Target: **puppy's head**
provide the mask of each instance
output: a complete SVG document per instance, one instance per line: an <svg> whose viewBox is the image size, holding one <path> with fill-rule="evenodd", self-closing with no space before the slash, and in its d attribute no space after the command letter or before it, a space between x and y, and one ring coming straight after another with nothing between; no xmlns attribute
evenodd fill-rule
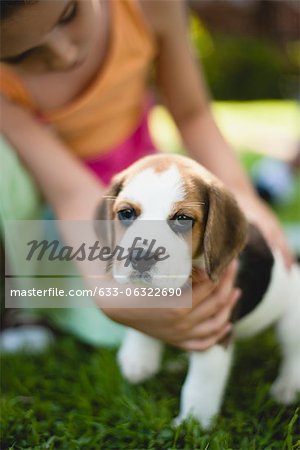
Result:
<svg viewBox="0 0 300 450"><path fill-rule="evenodd" d="M204 269L212 280L217 280L223 270L233 258L237 256L245 244L247 232L247 224L245 218L233 197L213 175L193 160L182 156L164 154L146 157L119 174L114 178L109 189L100 206L97 219L104 221L98 233L103 236L112 248L118 247L127 250L129 257L125 260L126 250L123 259L114 258L112 264L114 278L120 282L145 282L158 287L181 287L187 282L195 265Z"/></svg>

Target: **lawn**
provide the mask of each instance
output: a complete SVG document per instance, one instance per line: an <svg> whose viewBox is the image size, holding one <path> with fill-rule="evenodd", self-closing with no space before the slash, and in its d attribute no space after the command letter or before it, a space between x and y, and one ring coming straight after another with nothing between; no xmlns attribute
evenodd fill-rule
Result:
<svg viewBox="0 0 300 450"><path fill-rule="evenodd" d="M263 334L246 342L239 342L236 347L236 355L221 414L211 432L203 432L195 422L190 421L177 429L171 427L172 420L178 413L180 388L185 375L187 362L184 354L173 349L167 349L162 372L151 380L139 386L132 386L123 380L116 364L116 350L96 348L83 344L68 334L59 334L53 347L41 355L24 354L13 356L2 356L1 363L1 449L138 449L268 450L300 450L300 408L295 405L288 407L279 406L270 397L268 392L272 382L276 376L280 360L274 333L270 330ZM180 145L171 126L162 127L168 120L160 110L156 119L156 133L174 149L180 152ZM286 223L294 222L299 212L300 182L299 178L297 182L298 194L292 204L277 212ZM224 116L224 109L221 104L217 109L220 119L230 134L230 126L234 121L237 106L228 109L228 116ZM280 125L292 137L297 138L289 120L283 120ZM261 123L264 114L269 117L266 108L260 116L253 113L254 119ZM295 106L291 104L285 111L292 114ZM276 112L272 103L272 120L276 121ZM238 113L241 122L245 109L241 108ZM246 165L253 160L244 155ZM250 116L244 119L251 120Z"/></svg>
<svg viewBox="0 0 300 450"><path fill-rule="evenodd" d="M6 355L2 360L2 388L3 396L1 401L2 421L2 448L29 449L180 449L289 450L300 448L300 433L299 424L300 408L278 406L270 397L268 392L272 381L276 375L279 362L278 348L272 332L268 332L261 336L246 342L240 342L236 348L236 356L221 415L211 433L203 432L192 420L176 430L171 427L171 421L178 411L180 387L184 378L186 366L185 355L172 349L167 351L162 372L151 380L140 386L131 386L121 378L115 360L115 350L95 349L84 345L69 336L60 336L55 345L45 354L39 356L25 355L15 357Z"/></svg>

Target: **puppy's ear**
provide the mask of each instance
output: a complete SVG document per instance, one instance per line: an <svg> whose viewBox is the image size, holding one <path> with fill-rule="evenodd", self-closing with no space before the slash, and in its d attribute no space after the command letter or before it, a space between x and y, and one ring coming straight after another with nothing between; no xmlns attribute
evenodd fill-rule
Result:
<svg viewBox="0 0 300 450"><path fill-rule="evenodd" d="M238 255L246 243L247 233L247 222L243 214L233 196L227 191L221 187L212 184L207 186L208 192L207 199L208 201L207 218L203 241L203 248L205 264L208 276L214 281L218 279L224 268L228 265L230 261Z"/></svg>
<svg viewBox="0 0 300 450"><path fill-rule="evenodd" d="M95 220L112 220L112 213L114 202L121 190L123 185L123 179L117 178L113 178L111 183L108 189L105 193L97 209Z"/></svg>
<svg viewBox="0 0 300 450"><path fill-rule="evenodd" d="M113 216L112 214L115 201L122 188L123 184L123 178L119 178L115 177L112 181L110 186L103 197L96 211L95 218L94 226L96 234L99 237L103 244L111 247L113 244L113 231L112 222Z"/></svg>

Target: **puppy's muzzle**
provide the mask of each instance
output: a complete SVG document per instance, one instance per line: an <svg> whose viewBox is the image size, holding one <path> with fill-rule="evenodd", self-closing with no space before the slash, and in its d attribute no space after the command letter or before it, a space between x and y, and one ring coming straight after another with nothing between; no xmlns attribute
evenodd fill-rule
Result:
<svg viewBox="0 0 300 450"><path fill-rule="evenodd" d="M149 271L156 263L155 253L151 253L149 254L146 249L141 248L137 248L132 251L130 257L130 261L133 268L135 270L141 274L143 274Z"/></svg>

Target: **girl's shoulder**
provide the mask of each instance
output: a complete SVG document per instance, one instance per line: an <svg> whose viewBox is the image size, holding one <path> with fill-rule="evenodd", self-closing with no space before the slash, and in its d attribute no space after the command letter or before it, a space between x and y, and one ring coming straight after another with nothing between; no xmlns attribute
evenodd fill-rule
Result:
<svg viewBox="0 0 300 450"><path fill-rule="evenodd" d="M153 1L145 0L137 0L138 5L141 10L144 17L145 21L153 34L159 38L171 32L175 32L177 23L183 19L185 20L186 16L186 8L184 0L157 0Z"/></svg>

